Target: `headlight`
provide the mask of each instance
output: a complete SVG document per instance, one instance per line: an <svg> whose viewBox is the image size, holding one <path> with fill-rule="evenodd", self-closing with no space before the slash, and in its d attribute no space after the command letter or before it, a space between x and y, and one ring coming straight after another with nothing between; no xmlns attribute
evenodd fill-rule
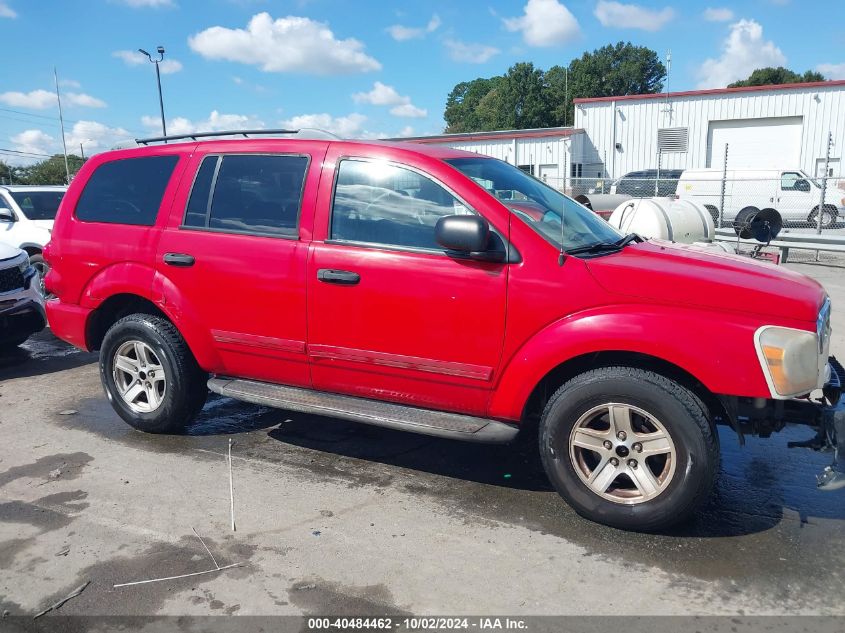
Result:
<svg viewBox="0 0 845 633"><path fill-rule="evenodd" d="M26 273L30 266L30 260L28 254L19 262L19 269L22 274L26 274Z"/></svg>
<svg viewBox="0 0 845 633"><path fill-rule="evenodd" d="M758 355L772 393L784 397L789 397L808 393L817 387L819 367L819 338L816 333L795 329L771 326L766 326L758 330L755 337Z"/></svg>

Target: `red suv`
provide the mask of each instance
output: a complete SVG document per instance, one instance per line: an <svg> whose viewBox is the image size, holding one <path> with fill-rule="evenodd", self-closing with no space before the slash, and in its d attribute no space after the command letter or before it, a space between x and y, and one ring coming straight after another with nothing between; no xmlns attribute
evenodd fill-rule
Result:
<svg viewBox="0 0 845 633"><path fill-rule="evenodd" d="M444 437L483 442L507 442L539 420L538 447L550 481L569 504L589 519L628 529L655 530L684 519L707 497L719 467L718 423L739 433L766 436L792 421L817 427L816 448L839 446L841 458L821 476L824 488L842 487L843 404L837 405L845 372L829 355L830 303L820 284L775 266L692 247L622 235L576 202L505 162L448 148L402 143L251 137L150 145L100 154L86 163L63 199L48 250L49 323L56 335L83 349L100 351L101 378L116 413L137 429L157 433L178 432L192 421L211 391L245 401Z"/></svg>

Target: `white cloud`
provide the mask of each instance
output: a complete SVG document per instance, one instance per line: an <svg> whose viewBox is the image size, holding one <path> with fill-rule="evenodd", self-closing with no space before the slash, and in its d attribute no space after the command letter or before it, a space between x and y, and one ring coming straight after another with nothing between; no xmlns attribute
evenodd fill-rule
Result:
<svg viewBox="0 0 845 633"><path fill-rule="evenodd" d="M411 126L404 126L397 136L402 137L409 137L414 135L414 128Z"/></svg>
<svg viewBox="0 0 845 633"><path fill-rule="evenodd" d="M828 63L821 63L815 69L828 79L832 80L841 79L845 79L845 63L836 64Z"/></svg>
<svg viewBox="0 0 845 633"><path fill-rule="evenodd" d="M396 24L391 26L386 29L393 39L397 41L404 41L412 39L418 39L423 37L427 34L437 30L441 24L441 20L437 14L434 14L425 27L408 27Z"/></svg>
<svg viewBox="0 0 845 633"><path fill-rule="evenodd" d="M451 59L459 62L479 64L486 62L500 52L497 48L483 44L471 43L465 43L458 40L448 39L444 41L444 45L448 51Z"/></svg>
<svg viewBox="0 0 845 633"><path fill-rule="evenodd" d="M376 81L373 86L372 91L356 93L351 96L356 103L366 103L379 106L395 106L390 109L391 114L398 117L419 118L427 116L427 110L413 105L410 97L399 94L394 87Z"/></svg>
<svg viewBox="0 0 845 633"><path fill-rule="evenodd" d="M100 99L84 93L67 92L67 93L62 94L62 103L72 106L99 108L106 107L106 103Z"/></svg>
<svg viewBox="0 0 845 633"><path fill-rule="evenodd" d="M42 89L38 89L27 93L19 92L15 91L0 93L0 103L13 107L21 107L31 109L45 109L56 106L56 96L54 92Z"/></svg>
<svg viewBox="0 0 845 633"><path fill-rule="evenodd" d="M57 106L56 94L52 91L41 89L37 89L27 93L12 91L0 94L0 102L9 106L41 110ZM105 102L85 93L67 92L62 95L62 104L68 106L91 107L97 108L106 107Z"/></svg>
<svg viewBox="0 0 845 633"><path fill-rule="evenodd" d="M133 135L128 131L120 127L113 127L94 121L81 120L76 122L66 136L66 140L69 153L77 153L82 142L86 156L114 148L119 144L134 139Z"/></svg>
<svg viewBox="0 0 845 633"><path fill-rule="evenodd" d="M571 42L579 36L580 28L576 19L568 9L557 0L528 0L524 8L524 16L503 19L504 26L508 30L513 32L520 31L526 44L533 46L553 46Z"/></svg>
<svg viewBox="0 0 845 633"><path fill-rule="evenodd" d="M82 85L78 81L71 79L60 79L58 84L62 87L66 87L76 89L80 89Z"/></svg>
<svg viewBox="0 0 845 633"><path fill-rule="evenodd" d="M112 56L122 60L128 66L138 66L150 63L149 58L138 51L124 50L113 51ZM181 71L183 67L182 63L174 59L166 58L158 65L162 74L173 74Z"/></svg>
<svg viewBox="0 0 845 633"><path fill-rule="evenodd" d="M658 11L650 9L634 4L625 4L613 1L600 0L594 10L594 14L601 24L606 27L638 29L648 31L657 31L674 18L675 12L671 7L666 7Z"/></svg>
<svg viewBox="0 0 845 633"><path fill-rule="evenodd" d="M232 29L220 26L211 27L192 36L188 39L191 49L208 59L232 61L258 66L266 72L292 72L331 75L373 71L381 69L381 63L364 52L364 44L353 38L338 40L326 24L303 17L290 16L274 20L268 13L263 12L253 16L245 29Z"/></svg>
<svg viewBox="0 0 845 633"><path fill-rule="evenodd" d="M264 122L252 115L228 114L213 110L207 119L194 121L184 117L167 118L168 134L173 135L189 134L196 132L206 132L245 129L263 129L265 126ZM142 124L151 130L158 132L161 126L161 120L159 116L144 115L141 119Z"/></svg>
<svg viewBox="0 0 845 633"><path fill-rule="evenodd" d="M376 80L371 91L356 93L351 96L356 103L368 103L374 105L393 105L410 103L410 98L399 94L392 86L386 85Z"/></svg>
<svg viewBox="0 0 845 633"><path fill-rule="evenodd" d="M731 21L734 17L733 11L729 8L707 8L703 14L705 20L713 22L724 22Z"/></svg>
<svg viewBox="0 0 845 633"><path fill-rule="evenodd" d="M110 126L94 121L79 120L66 133L65 137L68 153L80 155L79 144L83 144L85 156L89 156L112 148L133 138L132 134L123 128ZM39 129L28 129L10 138L14 150L30 153L52 155L61 153L63 149L60 137L55 137ZM35 162L42 159L37 157L20 157L17 164L26 164Z"/></svg>
<svg viewBox="0 0 845 633"><path fill-rule="evenodd" d="M728 37L724 41L721 57L707 59L700 66L697 73L699 80L697 88L713 88L724 87L731 82L746 78L757 68L784 66L787 58L778 47L771 41L764 40L762 26L754 20L743 19L731 25Z"/></svg>
<svg viewBox="0 0 845 633"><path fill-rule="evenodd" d="M390 109L391 114L398 117L413 118L422 118L427 116L427 110L416 106L410 103L406 104L398 105Z"/></svg>
<svg viewBox="0 0 845 633"><path fill-rule="evenodd" d="M7 2L0 1L0 18L16 18L17 14L10 6Z"/></svg>
<svg viewBox="0 0 845 633"><path fill-rule="evenodd" d="M57 142L53 137L38 129L28 129L10 138L16 151L39 154L53 154L55 150L55 146ZM39 159L33 159L32 162Z"/></svg>
<svg viewBox="0 0 845 633"><path fill-rule="evenodd" d="M366 116L356 113L352 113L346 116L334 117L326 112L317 114L307 114L295 116L280 122L282 127L292 129L313 128L328 131L346 138L364 135L363 125L366 120Z"/></svg>
<svg viewBox="0 0 845 633"><path fill-rule="evenodd" d="M115 1L133 8L154 8L175 6L173 0L113 0Z"/></svg>

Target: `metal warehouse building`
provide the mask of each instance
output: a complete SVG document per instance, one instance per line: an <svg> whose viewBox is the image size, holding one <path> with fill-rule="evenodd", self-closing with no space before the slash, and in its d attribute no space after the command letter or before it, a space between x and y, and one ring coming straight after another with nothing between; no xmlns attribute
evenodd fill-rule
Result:
<svg viewBox="0 0 845 633"><path fill-rule="evenodd" d="M829 133L833 139L828 176L843 176L842 154L845 143L845 81L822 82L584 99L575 99L575 127L454 134L403 139L417 142L440 144L502 159L558 186L567 184L564 178L616 178L631 172L652 169L722 168L728 144L727 164L730 169L800 168L812 175L822 175Z"/></svg>
<svg viewBox="0 0 845 633"><path fill-rule="evenodd" d="M573 165L583 165L586 156L596 154L583 130L569 127L548 128L469 133L395 139L428 144L435 144L494 157L512 164L556 186L563 186L564 177L574 175Z"/></svg>
<svg viewBox="0 0 845 633"><path fill-rule="evenodd" d="M726 143L728 168L800 168L812 175L822 175L829 132L833 137L829 175L842 175L841 157L845 136L845 81L823 82L626 96L575 100L575 125L586 130L594 150L593 161L604 163L608 175L615 177L634 171L659 167L679 169L723 166Z"/></svg>

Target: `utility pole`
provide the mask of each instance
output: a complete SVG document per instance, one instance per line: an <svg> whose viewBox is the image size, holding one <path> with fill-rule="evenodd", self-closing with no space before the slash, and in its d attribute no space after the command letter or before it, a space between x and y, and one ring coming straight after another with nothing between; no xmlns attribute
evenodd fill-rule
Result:
<svg viewBox="0 0 845 633"><path fill-rule="evenodd" d="M158 92L160 107L160 111L162 130L162 135L166 137L167 136L161 83L159 64L163 61L165 50L163 46L157 46L157 52L159 55L159 59L153 59L150 53L143 49L138 49L138 51L146 56L155 66Z"/></svg>
<svg viewBox="0 0 845 633"><path fill-rule="evenodd" d="M63 148L64 160L67 183L70 184L70 176L64 127L62 110L56 66L54 69L54 76L57 99Z"/></svg>

